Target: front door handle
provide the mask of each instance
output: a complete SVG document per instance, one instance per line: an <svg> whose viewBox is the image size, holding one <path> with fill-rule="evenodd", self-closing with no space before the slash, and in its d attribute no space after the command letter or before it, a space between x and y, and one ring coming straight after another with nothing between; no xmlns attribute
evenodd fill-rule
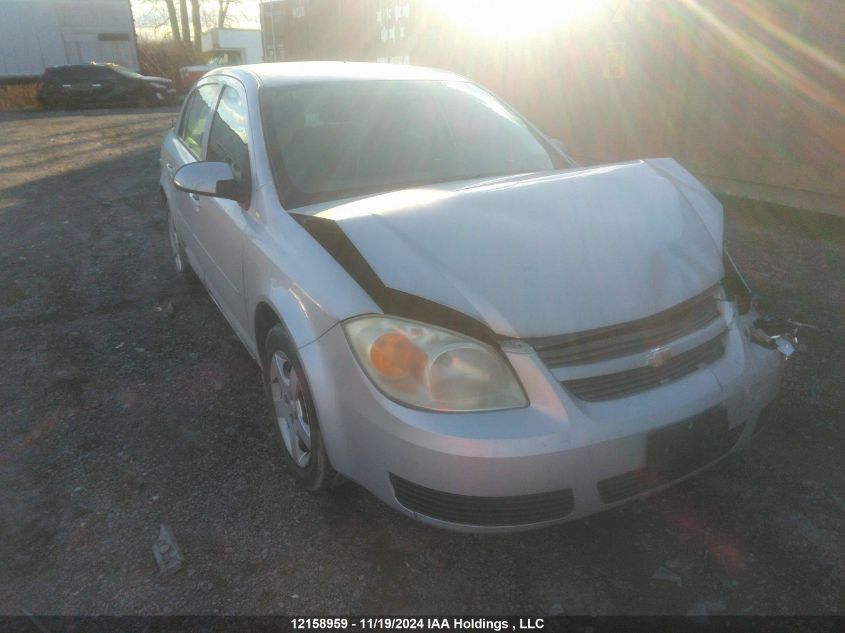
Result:
<svg viewBox="0 0 845 633"><path fill-rule="evenodd" d="M198 195L194 193L190 193L189 195L191 199L198 203L199 203L200 199L199 195Z"/></svg>

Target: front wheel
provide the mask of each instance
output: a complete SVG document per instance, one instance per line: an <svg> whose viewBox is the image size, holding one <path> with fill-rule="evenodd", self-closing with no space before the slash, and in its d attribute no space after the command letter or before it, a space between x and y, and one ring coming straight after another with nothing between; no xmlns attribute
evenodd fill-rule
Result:
<svg viewBox="0 0 845 633"><path fill-rule="evenodd" d="M317 491L330 488L337 483L338 478L330 463L326 453L309 386L295 349L283 326L277 325L271 329L266 338L262 358L265 391L270 402L275 428L274 435L278 438L284 461L297 483L308 490Z"/></svg>
<svg viewBox="0 0 845 633"><path fill-rule="evenodd" d="M198 278L189 264L184 247L178 234L172 211L168 211L168 230L173 262L178 277L184 281L190 283L196 283Z"/></svg>

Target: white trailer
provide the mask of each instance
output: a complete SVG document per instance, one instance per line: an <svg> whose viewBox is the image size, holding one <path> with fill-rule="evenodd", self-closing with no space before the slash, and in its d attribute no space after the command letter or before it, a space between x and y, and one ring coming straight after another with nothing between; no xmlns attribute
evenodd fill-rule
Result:
<svg viewBox="0 0 845 633"><path fill-rule="evenodd" d="M134 23L129 0L0 0L0 82L21 81L38 77L50 66L96 62L113 62L137 71L139 66Z"/></svg>

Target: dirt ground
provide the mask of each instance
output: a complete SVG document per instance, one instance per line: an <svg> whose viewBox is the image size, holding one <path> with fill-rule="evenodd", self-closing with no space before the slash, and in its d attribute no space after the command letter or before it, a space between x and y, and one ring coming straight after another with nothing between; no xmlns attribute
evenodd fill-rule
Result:
<svg viewBox="0 0 845 633"><path fill-rule="evenodd" d="M257 369L205 292L180 285L171 267L164 214L157 191L159 141L175 115L171 110L0 114L0 580L0 613L77 614L481 613L594 614L842 614L845 607L845 470L843 464L845 405L845 221L729 200L728 243L740 265L775 312L817 326L803 332L807 350L792 360L768 428L747 450L674 490L591 518L542 531L497 537L466 536L427 528L399 515L353 484L321 497L296 490L275 453ZM151 549L161 523L168 523L184 553L184 569L160 579ZM651 578L662 566L678 576L677 582Z"/></svg>

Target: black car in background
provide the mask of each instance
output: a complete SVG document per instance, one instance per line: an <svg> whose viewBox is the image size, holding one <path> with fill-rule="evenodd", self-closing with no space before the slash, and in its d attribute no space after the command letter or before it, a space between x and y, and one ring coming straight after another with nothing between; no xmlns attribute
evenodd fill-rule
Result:
<svg viewBox="0 0 845 633"><path fill-rule="evenodd" d="M175 103L176 93L171 80L165 78L144 76L116 64L89 63L77 65L66 65L47 68L38 86L37 95L40 104L46 109L59 109L88 106L140 106L145 107Z"/></svg>

